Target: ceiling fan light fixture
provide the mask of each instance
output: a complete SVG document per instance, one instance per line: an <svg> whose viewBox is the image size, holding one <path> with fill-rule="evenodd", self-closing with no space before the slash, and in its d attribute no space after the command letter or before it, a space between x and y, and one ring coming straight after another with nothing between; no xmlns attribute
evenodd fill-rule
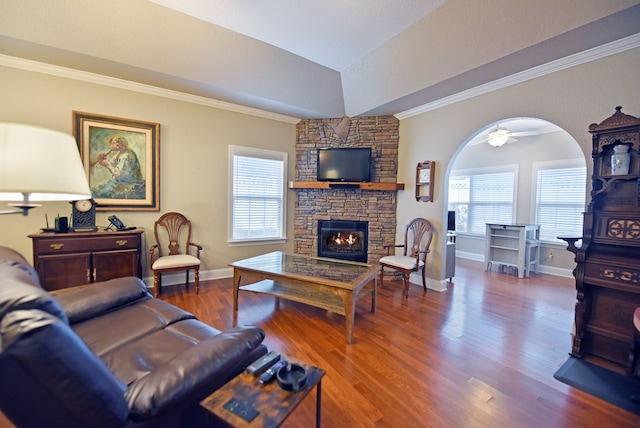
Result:
<svg viewBox="0 0 640 428"><path fill-rule="evenodd" d="M508 130L501 128L496 128L496 130L488 134L488 142L491 146L495 147L499 147L505 144L508 140L510 136Z"/></svg>

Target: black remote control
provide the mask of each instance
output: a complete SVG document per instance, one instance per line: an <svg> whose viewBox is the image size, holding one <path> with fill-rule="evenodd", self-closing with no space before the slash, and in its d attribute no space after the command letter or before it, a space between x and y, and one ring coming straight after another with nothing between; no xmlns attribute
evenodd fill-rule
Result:
<svg viewBox="0 0 640 428"><path fill-rule="evenodd" d="M288 365L288 362L285 360L280 360L264 372L259 379L259 383L264 384L271 382L275 377L279 369Z"/></svg>
<svg viewBox="0 0 640 428"><path fill-rule="evenodd" d="M271 351L265 355L257 360L247 367L246 371L250 374L254 376L259 376L263 372L270 367L275 363L281 359L281 354L275 351Z"/></svg>

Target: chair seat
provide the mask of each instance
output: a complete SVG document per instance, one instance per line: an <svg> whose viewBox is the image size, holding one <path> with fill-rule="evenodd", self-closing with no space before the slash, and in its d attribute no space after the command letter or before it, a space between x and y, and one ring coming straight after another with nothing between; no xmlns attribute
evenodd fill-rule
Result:
<svg viewBox="0 0 640 428"><path fill-rule="evenodd" d="M196 266L200 265L200 259L194 256L183 254L176 255L171 255L159 257L152 265L152 269L157 270L173 268L189 266Z"/></svg>
<svg viewBox="0 0 640 428"><path fill-rule="evenodd" d="M381 258L379 262L383 264L409 270L416 268L416 258L407 256L386 256ZM419 266L425 265L423 261L420 261Z"/></svg>

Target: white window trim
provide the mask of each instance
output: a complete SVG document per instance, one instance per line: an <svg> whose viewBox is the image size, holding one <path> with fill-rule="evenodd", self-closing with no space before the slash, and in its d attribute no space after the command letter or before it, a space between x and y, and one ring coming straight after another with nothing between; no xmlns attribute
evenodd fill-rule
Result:
<svg viewBox="0 0 640 428"><path fill-rule="evenodd" d="M583 167L587 168L586 173L587 173L585 186L588 182L589 178L589 172L584 158L573 158L569 159L537 162L532 163L532 177L531 181L532 185L530 211L529 218L531 224L534 224L536 220L538 183L538 170L572 168ZM542 243L550 245L565 245L561 242L544 240L540 239ZM586 211L587 202L586 185L585 187L583 211Z"/></svg>
<svg viewBox="0 0 640 428"><path fill-rule="evenodd" d="M511 222L514 223L517 216L518 188L519 166L518 164L509 164L505 165L499 165L486 167L452 170L449 177L472 175L492 173L513 172L514 174L514 181L513 204L512 217ZM458 236L481 237L485 238L485 233L461 232L456 232Z"/></svg>
<svg viewBox="0 0 640 428"><path fill-rule="evenodd" d="M229 145L228 154L228 236L227 241L229 246L236 246L266 244L285 243L287 240L287 213L288 209L287 196L288 153L284 152L233 145ZM234 156L245 156L279 160L283 161L283 178L282 201L282 236L277 238L249 239L233 239L233 193L234 171Z"/></svg>

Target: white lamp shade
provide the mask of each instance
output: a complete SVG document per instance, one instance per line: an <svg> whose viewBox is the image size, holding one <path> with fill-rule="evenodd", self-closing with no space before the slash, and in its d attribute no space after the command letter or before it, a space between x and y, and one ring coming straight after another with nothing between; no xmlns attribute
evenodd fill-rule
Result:
<svg viewBox="0 0 640 428"><path fill-rule="evenodd" d="M55 131L26 125L9 123L0 123L0 201L23 201L26 193L30 202L49 201L66 201L91 198L91 193L75 139L70 135Z"/></svg>

